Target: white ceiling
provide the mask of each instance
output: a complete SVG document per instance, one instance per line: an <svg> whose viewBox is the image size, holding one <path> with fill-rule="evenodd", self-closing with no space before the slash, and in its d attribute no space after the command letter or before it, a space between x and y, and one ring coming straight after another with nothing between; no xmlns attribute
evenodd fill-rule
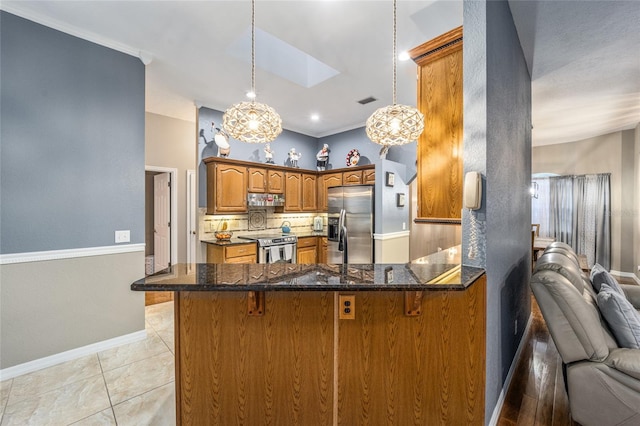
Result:
<svg viewBox="0 0 640 426"><path fill-rule="evenodd" d="M191 121L195 121L195 106L204 106L223 111L232 104L243 100L251 82L249 54L243 59L229 53L230 46L239 46L250 25L250 1L47 1L3 0L1 7L12 13L133 55L151 56L153 61L146 67L146 111ZM640 1L509 1L532 77L534 145L573 141L635 126L640 120ZM319 137L362 126L373 110L391 103L392 87L392 1L277 1L257 0L256 27L337 70L339 74L309 88L257 67L256 76L258 100L272 106L282 116L284 128L312 136ZM398 51L407 50L462 24L462 2L458 0L422 1L398 0ZM416 105L415 63L398 62L398 103ZM370 95L379 100L363 106L356 102ZM258 37L256 57L265 56ZM320 114L319 122L309 120L312 113Z"/></svg>

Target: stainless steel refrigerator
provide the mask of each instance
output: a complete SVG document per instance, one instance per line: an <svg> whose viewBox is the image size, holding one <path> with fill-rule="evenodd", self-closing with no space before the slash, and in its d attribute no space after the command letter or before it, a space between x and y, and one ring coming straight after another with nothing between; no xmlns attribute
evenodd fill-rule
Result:
<svg viewBox="0 0 640 426"><path fill-rule="evenodd" d="M328 242L327 263L349 263L353 264L374 263L374 246L373 242L374 220L374 185L353 185L347 186L332 187L328 189Z"/></svg>

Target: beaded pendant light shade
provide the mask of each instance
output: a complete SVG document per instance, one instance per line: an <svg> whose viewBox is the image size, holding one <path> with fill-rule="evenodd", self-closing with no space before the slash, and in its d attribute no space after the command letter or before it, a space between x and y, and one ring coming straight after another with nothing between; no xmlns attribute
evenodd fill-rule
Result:
<svg viewBox="0 0 640 426"><path fill-rule="evenodd" d="M282 122L278 113L272 108L265 104L256 102L254 97L252 101L246 102L241 102L233 105L223 114L223 128L234 138L241 141L251 143L268 143L273 141L282 131ZM255 0L252 0L252 19L251 23L252 37L252 55L251 59L252 79L251 93L256 93L255 86Z"/></svg>
<svg viewBox="0 0 640 426"><path fill-rule="evenodd" d="M396 35L396 0L394 0L393 5L393 104L376 110L368 119L366 123L366 131L367 135L372 142L382 145L389 146L406 144L416 140L424 130L424 117L422 113L413 107L396 103L396 80L397 70Z"/></svg>

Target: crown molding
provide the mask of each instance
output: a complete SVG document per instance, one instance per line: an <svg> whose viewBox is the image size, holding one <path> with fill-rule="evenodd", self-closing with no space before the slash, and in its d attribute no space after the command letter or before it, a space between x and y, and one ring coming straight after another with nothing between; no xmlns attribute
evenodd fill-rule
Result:
<svg viewBox="0 0 640 426"><path fill-rule="evenodd" d="M21 8L17 3L13 3L9 4L0 2L0 9L23 18L62 32L105 47L136 57L140 58L140 50L99 35L89 31L83 30L55 19Z"/></svg>

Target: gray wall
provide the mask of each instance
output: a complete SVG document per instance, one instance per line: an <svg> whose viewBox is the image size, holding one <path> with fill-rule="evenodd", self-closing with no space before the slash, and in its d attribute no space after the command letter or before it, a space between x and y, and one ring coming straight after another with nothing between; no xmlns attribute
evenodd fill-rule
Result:
<svg viewBox="0 0 640 426"><path fill-rule="evenodd" d="M633 256L633 236L631 231L633 227L633 215L638 214L633 205L633 156L634 130L616 132L574 142L534 147L532 153L532 173L556 173L561 175L607 173L611 173L611 269L618 271L631 273L635 270Z"/></svg>
<svg viewBox="0 0 640 426"><path fill-rule="evenodd" d="M406 166L402 164L388 160L377 160L376 165L375 212L376 210L375 223L375 233L379 234L399 232L409 230L410 196L409 187L405 181L406 170ZM399 193L405 194L405 203L404 207L397 206L396 198ZM386 173L394 173L394 186L386 186ZM405 229L401 228L404 222Z"/></svg>
<svg viewBox="0 0 640 426"><path fill-rule="evenodd" d="M1 73L2 145L0 192L1 254L83 248L114 245L114 230L130 229L132 243L144 243L144 67L138 59L56 31L4 12L0 12ZM144 254L142 250L127 253L0 265L0 362L2 369L65 351L144 330L144 295L129 289L131 282L144 275Z"/></svg>
<svg viewBox="0 0 640 426"><path fill-rule="evenodd" d="M476 259L468 259L468 252L471 228L469 211L463 211L463 264L484 266L487 271L487 336L485 422L490 420L530 314L530 292L528 287L531 269L530 198L528 191L531 173L531 82L507 1L464 1L464 118L464 152L465 172L473 170L482 172L484 179L483 203L481 209L472 213L480 223L476 229L482 250Z"/></svg>
<svg viewBox="0 0 640 426"><path fill-rule="evenodd" d="M1 82L2 138L0 212L1 254L114 245L114 230L131 230L131 243L144 243L144 67L138 59L36 24L2 11L1 20Z"/></svg>

